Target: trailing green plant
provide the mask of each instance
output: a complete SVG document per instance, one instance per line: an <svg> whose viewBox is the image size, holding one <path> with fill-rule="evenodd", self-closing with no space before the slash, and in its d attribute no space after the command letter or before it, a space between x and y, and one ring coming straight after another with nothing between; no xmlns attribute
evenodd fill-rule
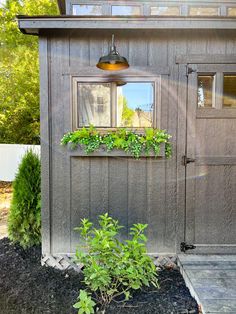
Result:
<svg viewBox="0 0 236 314"><path fill-rule="evenodd" d="M133 291L139 289L143 286L153 285L154 287L158 287L158 280L156 268L150 256L148 256L146 246L147 239L144 232L147 227L147 224L134 224L129 233L130 239L123 242L119 241L117 237L121 228L117 220L115 220L107 214L99 215L99 227L95 228L91 222L87 219L82 219L81 227L75 228L80 234L83 245L76 251L75 262L83 265L84 281L87 287L86 291L80 292L79 301L75 306L79 309L79 313L94 313L91 309L91 302L89 298L92 292L95 301L99 304L101 311L104 311L107 305L113 300L121 302L129 300L132 296ZM87 308L84 304L88 304Z"/></svg>
<svg viewBox="0 0 236 314"><path fill-rule="evenodd" d="M41 198L41 189L40 187L41 181L40 177L41 169L39 157L30 149L24 156L19 166L13 186L13 198L11 203L8 221L8 231L9 237L13 242L18 243L24 248L30 247L41 242L41 206L40 202Z"/></svg>
<svg viewBox="0 0 236 314"><path fill-rule="evenodd" d="M97 150L104 144L108 152L115 149L120 149L126 152L131 154L134 158L139 158L143 152L148 155L153 151L156 158L159 154L161 145L163 142L165 145L165 155L167 158L171 157L171 145L170 140L171 136L164 130L162 130L151 128L146 128L143 134L138 134L137 131L133 131L126 129L122 128L118 128L114 131L110 131L104 134L100 133L97 129L92 126L88 128L84 128L77 130L73 132L66 133L61 140L61 145L67 145L68 143L71 149L75 149L79 145L83 146L87 154L88 154Z"/></svg>

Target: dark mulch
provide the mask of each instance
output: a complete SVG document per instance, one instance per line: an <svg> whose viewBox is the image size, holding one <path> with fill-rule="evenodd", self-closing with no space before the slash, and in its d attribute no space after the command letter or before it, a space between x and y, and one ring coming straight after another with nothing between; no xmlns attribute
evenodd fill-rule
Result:
<svg viewBox="0 0 236 314"><path fill-rule="evenodd" d="M51 268L41 267L40 262L41 252L39 247L35 247L25 251L16 245L11 245L8 239L6 238L0 240L0 314L44 314L48 313L57 314L71 314L77 312L71 307L77 297L79 289L84 288L82 281L82 275L72 271L59 271ZM124 314L128 313L137 314L171 314L198 313L196 302L192 299L178 270L162 270L159 274L160 286L159 290L152 288L135 292L133 299L124 306L120 304L112 304L106 311L107 314Z"/></svg>

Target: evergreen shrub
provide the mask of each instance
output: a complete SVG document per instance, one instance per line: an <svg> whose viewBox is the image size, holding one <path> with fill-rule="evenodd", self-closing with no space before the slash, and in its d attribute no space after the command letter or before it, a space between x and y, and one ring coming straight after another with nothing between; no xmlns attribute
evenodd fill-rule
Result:
<svg viewBox="0 0 236 314"><path fill-rule="evenodd" d="M32 150L28 150L24 156L19 166L13 186L13 198L11 203L8 221L8 233L10 240L15 243L19 243L24 249L40 243L41 241L41 206L40 202L41 198L41 167L39 158Z"/></svg>

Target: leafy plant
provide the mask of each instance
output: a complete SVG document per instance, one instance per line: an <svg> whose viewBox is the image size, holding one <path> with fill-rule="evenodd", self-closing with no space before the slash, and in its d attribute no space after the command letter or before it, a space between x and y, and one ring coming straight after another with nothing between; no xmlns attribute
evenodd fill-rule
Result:
<svg viewBox="0 0 236 314"><path fill-rule="evenodd" d="M89 292L92 292L96 301L100 306L102 311L113 300L121 302L129 300L132 296L132 291L151 284L158 288L158 281L156 268L150 256L147 255L146 243L147 239L144 232L147 227L147 224L134 224L130 231L130 239L122 242L117 239L117 236L121 227L116 220L107 215L109 214L99 215L99 228L95 228L91 222L87 219L82 219L82 226L74 229L80 232L81 238L83 245L76 252L75 262L84 264L83 272L84 274L84 281L88 288ZM80 296L80 301L75 305L81 310L84 305ZM89 299L89 295L85 290L81 296L85 300ZM93 313L92 311L87 313Z"/></svg>
<svg viewBox="0 0 236 314"><path fill-rule="evenodd" d="M13 186L13 197L10 209L8 224L8 230L9 238L14 242L18 242L22 247L26 248L41 243L41 212L40 196L41 190L40 185L41 181L40 176L40 161L38 156L30 149L24 156L19 166Z"/></svg>
<svg viewBox="0 0 236 314"><path fill-rule="evenodd" d="M96 304L92 299L90 295L90 294L83 290L80 290L79 298L79 301L73 305L74 308L79 309L78 314L93 314L94 312L94 307Z"/></svg>
<svg viewBox="0 0 236 314"><path fill-rule="evenodd" d="M79 144L86 148L85 149L86 153L90 153L100 148L101 145L105 145L108 152L114 149L119 149L123 150L128 153L130 153L133 157L138 158L141 156L142 152L145 152L147 156L153 151L155 156L159 156L161 144L164 143L165 145L165 155L167 158L171 157L171 145L170 140L171 136L167 134L165 130L161 130L152 128L146 128L144 134L138 134L137 131L133 131L122 128L118 128L114 131L110 131L104 134L101 133L96 129L92 126L88 128L84 128L77 130L73 132L66 133L61 140L61 144L65 145L69 144L72 149L76 148Z"/></svg>

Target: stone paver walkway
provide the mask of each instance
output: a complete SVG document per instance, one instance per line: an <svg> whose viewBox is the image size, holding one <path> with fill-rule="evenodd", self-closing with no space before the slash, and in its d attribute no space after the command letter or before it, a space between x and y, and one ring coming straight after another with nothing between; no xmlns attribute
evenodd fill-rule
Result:
<svg viewBox="0 0 236 314"><path fill-rule="evenodd" d="M201 306L203 314L207 313L218 314L236 314L236 255L186 255L178 255L178 263L183 276L188 287L192 295Z"/></svg>

